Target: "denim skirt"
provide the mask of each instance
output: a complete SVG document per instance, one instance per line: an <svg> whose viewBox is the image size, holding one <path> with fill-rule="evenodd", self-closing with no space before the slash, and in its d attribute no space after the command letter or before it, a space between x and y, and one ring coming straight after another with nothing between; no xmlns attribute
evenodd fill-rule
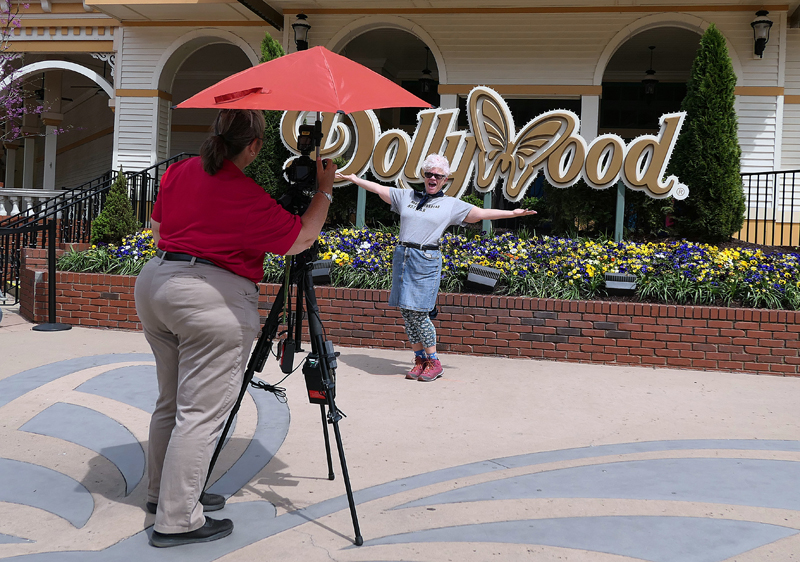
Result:
<svg viewBox="0 0 800 562"><path fill-rule="evenodd" d="M431 311L435 306L441 278L441 271L442 263L440 250L420 250L398 245L395 249L393 256L392 273L392 286L388 304L413 311L426 312Z"/></svg>

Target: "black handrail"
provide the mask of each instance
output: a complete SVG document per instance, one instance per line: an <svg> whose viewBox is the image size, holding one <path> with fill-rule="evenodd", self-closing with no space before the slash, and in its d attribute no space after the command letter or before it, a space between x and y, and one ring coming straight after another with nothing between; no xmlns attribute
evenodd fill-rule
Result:
<svg viewBox="0 0 800 562"><path fill-rule="evenodd" d="M0 221L0 275L0 292L5 296L10 285L18 289L19 283L20 260L22 248L44 246L45 240L41 229L29 228L37 225L44 226L47 220L58 220L59 226L56 243L85 243L90 241L92 221L98 216L104 205L107 194L119 173L112 170L97 178L64 192L21 213ZM182 153L140 171L125 172L128 182L129 194L137 219L144 226L149 226L149 216L158 191L160 179L167 167L173 163L195 155L188 153ZM17 289L14 304L19 302Z"/></svg>
<svg viewBox="0 0 800 562"><path fill-rule="evenodd" d="M744 241L761 245L782 246L793 246L800 245L800 241L795 240L795 227L795 215L800 216L800 170L786 170L782 171L752 172L741 174L746 201L745 224L740 238ZM788 223L788 234L785 227Z"/></svg>
<svg viewBox="0 0 800 562"><path fill-rule="evenodd" d="M81 193L87 191L92 191L104 185L109 182L112 176L113 172L109 171L98 177L88 181L76 187L61 192L55 196L39 203L24 211L18 214L10 216L0 220L0 228L11 228L16 225L29 222L30 218L36 216L53 208L62 206L67 201L77 193Z"/></svg>

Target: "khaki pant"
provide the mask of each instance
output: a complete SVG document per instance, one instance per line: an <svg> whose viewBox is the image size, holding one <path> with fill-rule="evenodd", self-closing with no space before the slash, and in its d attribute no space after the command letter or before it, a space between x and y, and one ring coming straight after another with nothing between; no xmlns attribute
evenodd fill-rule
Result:
<svg viewBox="0 0 800 562"><path fill-rule="evenodd" d="M153 257L137 278L135 288L136 309L156 360L159 395L150 423L148 461L148 502L159 502L154 529L163 533L178 533L191 531L203 526L205 519L199 499L206 479L209 462L221 430L238 396L252 345L259 328L258 287L251 281L213 265L168 261Z"/></svg>

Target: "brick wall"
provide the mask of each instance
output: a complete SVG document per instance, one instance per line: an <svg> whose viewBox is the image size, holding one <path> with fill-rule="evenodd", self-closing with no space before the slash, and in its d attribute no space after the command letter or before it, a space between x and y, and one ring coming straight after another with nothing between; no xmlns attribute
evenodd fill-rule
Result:
<svg viewBox="0 0 800 562"><path fill-rule="evenodd" d="M468 354L525 357L565 361L765 373L800 376L800 312L711 307L558 300L460 294L440 294L438 302L440 313L436 321L439 351ZM407 349L408 345L399 311L388 306L388 291L317 287L317 300L328 339L339 345ZM141 330L133 300L134 277L59 272L57 280L57 322L86 326ZM46 250L26 250L21 278L21 314L34 322L47 322L47 293ZM275 285L261 285L261 314L265 317L279 288Z"/></svg>

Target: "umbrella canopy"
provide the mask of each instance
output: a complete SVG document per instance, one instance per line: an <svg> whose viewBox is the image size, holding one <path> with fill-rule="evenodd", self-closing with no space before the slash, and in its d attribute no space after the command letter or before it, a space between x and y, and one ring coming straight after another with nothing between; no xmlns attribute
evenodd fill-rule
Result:
<svg viewBox="0 0 800 562"><path fill-rule="evenodd" d="M429 103L415 96L393 82L358 63L320 47L310 49L283 56L248 69L231 76L204 90L179 104L177 108L205 108L328 112L342 112L347 114L359 111L392 107L431 107Z"/></svg>

